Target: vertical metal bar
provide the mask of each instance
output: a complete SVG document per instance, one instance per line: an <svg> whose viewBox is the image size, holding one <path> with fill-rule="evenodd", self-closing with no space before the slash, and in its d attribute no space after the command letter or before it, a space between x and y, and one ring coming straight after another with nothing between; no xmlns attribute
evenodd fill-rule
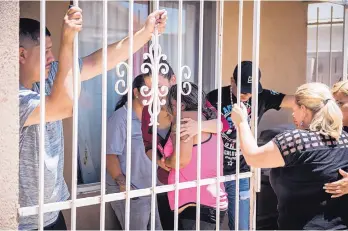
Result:
<svg viewBox="0 0 348 231"><path fill-rule="evenodd" d="M105 231L105 192L106 170L106 135L107 129L106 131L107 119L107 52L108 40L107 36L108 30L108 26L107 22L108 16L107 12L108 6L107 7L108 1L104 0L103 3L103 32L102 53L102 57L103 61L102 68L102 114L101 121L102 119L101 136L101 192L100 215L100 229Z"/></svg>
<svg viewBox="0 0 348 231"><path fill-rule="evenodd" d="M154 231L155 229L155 221L156 203L157 197L156 199L157 169L157 164L155 160L157 159L157 136L158 106L158 96L159 98L158 89L158 84L159 64L160 60L157 61L159 54L159 36L157 28L155 28L155 35L153 38L152 43L154 43L154 61L153 66L154 70L152 73L152 87L154 96L153 105L153 128L152 135L153 133L152 140L152 177L152 186L151 209L151 230ZM159 0L154 0L154 10L159 10Z"/></svg>
<svg viewBox="0 0 348 231"><path fill-rule="evenodd" d="M223 48L223 31L224 9L224 0L220 0L219 5L219 38L218 42L219 46L218 57L217 56L219 66L218 67L219 75L216 77L220 78L218 80L218 100L217 111L218 111L217 115L218 123L217 130L220 131L222 130L221 125L221 114L222 108L221 110L222 84L222 70ZM216 169L217 167L216 189L216 230L220 230L220 186L221 178L220 180L221 175L220 170L221 172L221 152L223 151L221 148L221 132L217 132L217 164Z"/></svg>
<svg viewBox="0 0 348 231"><path fill-rule="evenodd" d="M332 25L333 21L333 8L334 10L333 6L331 6L331 10L330 21L331 22L330 25L330 37L329 42L330 46L329 50L330 48L329 59L329 85L331 88L332 80L332 33L333 23Z"/></svg>
<svg viewBox="0 0 348 231"><path fill-rule="evenodd" d="M217 77L218 75L218 58L217 58L219 54L218 53L219 49L218 45L219 46L218 42L219 40L219 28L218 24L219 20L219 9L218 7L219 1L216 1L215 4L215 11L216 16L215 18L216 22L215 31L215 76ZM218 89L218 79L219 78L215 78L215 84L214 88L217 89Z"/></svg>
<svg viewBox="0 0 348 231"><path fill-rule="evenodd" d="M73 56L73 95L73 125L72 158L72 175L71 198L72 202L71 215L71 230L76 230L76 207L77 187L77 170L78 162L77 164L78 140L78 102L79 94L78 96L79 86L79 72L78 49L78 34L76 34L74 39ZM78 0L73 1L74 6L78 6Z"/></svg>
<svg viewBox="0 0 348 231"><path fill-rule="evenodd" d="M254 1L253 25L253 53L252 58L253 62L252 73L253 71L252 82L252 115L251 126L253 134L257 141L258 110L258 90L259 78L258 74L259 66L259 56L260 34L260 0ZM252 207L251 220L251 230L256 230L256 192L260 192L260 169L253 169L253 179L251 183L253 186L253 194L251 203Z"/></svg>
<svg viewBox="0 0 348 231"><path fill-rule="evenodd" d="M345 4L344 11L344 21L343 25L344 29L344 34L343 51L343 75L342 80L347 80L348 78L347 78L348 56L348 6L346 5Z"/></svg>
<svg viewBox="0 0 348 231"><path fill-rule="evenodd" d="M239 15L238 36L238 62L237 83L237 105L240 105L241 103L240 97L241 93L241 73L242 51L242 46L243 30L242 32L243 26L243 0L239 0ZM237 131L236 150L236 191L235 195L237 195L235 198L235 230L239 230L239 198L240 190L239 186L240 164L240 149L239 134ZM231 93L231 102L233 106L233 103L232 92ZM231 91L232 91L232 87L231 86Z"/></svg>
<svg viewBox="0 0 348 231"><path fill-rule="evenodd" d="M125 230L130 230L129 224L130 222L130 200L129 193L131 189L131 149L132 129L132 123L131 125L132 117L132 98L133 90L132 92L133 62L133 15L134 1L130 0L129 3L129 26L128 24L129 30L129 51L127 81L128 90L127 115L127 150L126 173L126 197L125 220Z"/></svg>
<svg viewBox="0 0 348 231"><path fill-rule="evenodd" d="M317 19L316 36L316 71L315 82L319 81L318 80L318 76L319 64L319 7L317 7Z"/></svg>
<svg viewBox="0 0 348 231"><path fill-rule="evenodd" d="M202 138L201 134L202 128L202 108L198 106L198 126L197 139L198 137L197 146L197 183L196 216L196 230L199 231L200 229L200 196L201 188L200 184L201 176L201 142ZM200 0L200 7L199 30L199 52L198 56L199 60L198 66L199 64L198 73L198 105L202 105L202 87L203 81L202 83L203 65L203 41L204 19L204 0Z"/></svg>
<svg viewBox="0 0 348 231"><path fill-rule="evenodd" d="M176 125L177 123L176 130L176 154L175 177L175 200L174 223L174 230L177 231L178 229L178 217L179 195L179 187L178 183L179 183L180 160L180 131L181 111L181 107L182 81L182 67L181 69L182 63L182 19L183 1L179 0L178 5L178 60L177 67L178 65L177 86L177 108Z"/></svg>
<svg viewBox="0 0 348 231"><path fill-rule="evenodd" d="M39 164L39 199L38 228L39 230L43 230L44 224L44 210L43 212L44 206L44 164L45 142L45 100L45 76L46 70L45 72L46 59L45 54L46 40L45 42L46 36L46 0L41 0L40 3L40 141Z"/></svg>

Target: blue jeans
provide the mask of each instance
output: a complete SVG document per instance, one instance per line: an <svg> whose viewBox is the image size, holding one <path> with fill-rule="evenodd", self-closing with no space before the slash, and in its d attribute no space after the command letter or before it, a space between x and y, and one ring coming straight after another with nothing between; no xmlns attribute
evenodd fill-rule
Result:
<svg viewBox="0 0 348 231"><path fill-rule="evenodd" d="M249 221L250 199L250 187L249 180L250 179L246 178L244 179L240 179L239 190L240 188L239 197L239 230L249 230ZM229 182L225 182L225 188L228 198L228 212L229 226L230 230L235 230L235 209L236 185L236 181L227 181Z"/></svg>

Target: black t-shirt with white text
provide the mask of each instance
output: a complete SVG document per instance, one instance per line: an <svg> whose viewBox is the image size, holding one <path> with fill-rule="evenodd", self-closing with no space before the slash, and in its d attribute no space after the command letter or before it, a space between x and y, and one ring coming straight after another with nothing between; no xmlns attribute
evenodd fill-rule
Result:
<svg viewBox="0 0 348 231"><path fill-rule="evenodd" d="M225 117L229 124L230 129L222 133L222 137L224 145L224 175L235 174L236 170L236 129L232 122L231 115L232 107L230 93L230 85L222 88L221 106L222 114ZM284 94L275 91L264 89L258 96L258 123L265 112L271 109L279 110L282 102L285 96ZM217 109L218 97L218 91L217 89L210 92L207 96L207 100ZM240 159L240 172L246 172L251 171L241 154ZM251 97L248 101L244 102L248 112L249 117L248 118L250 125L251 117L251 104L252 100ZM233 104L237 102L237 98L233 95Z"/></svg>

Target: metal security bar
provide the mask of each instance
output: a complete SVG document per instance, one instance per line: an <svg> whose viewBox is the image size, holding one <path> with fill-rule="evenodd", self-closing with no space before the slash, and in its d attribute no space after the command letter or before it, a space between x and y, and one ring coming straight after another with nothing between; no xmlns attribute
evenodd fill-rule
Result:
<svg viewBox="0 0 348 231"><path fill-rule="evenodd" d="M74 81L73 88L74 88L73 95L73 131L72 154L72 176L71 197L72 201L71 218L71 230L76 230L76 209L77 187L77 182L78 152L78 105L80 81L79 77L79 73L78 48L78 34L76 34L74 39L73 58L73 83ZM74 6L78 6L78 0L74 0Z"/></svg>
<svg viewBox="0 0 348 231"><path fill-rule="evenodd" d="M178 226L179 220L178 222L179 198L179 186L178 188L179 180L180 158L180 133L181 113L181 109L182 81L182 35L181 37L182 31L182 16L183 4L182 0L179 0L178 3L179 3L178 8L178 55L177 68L178 72L177 77L177 89L178 93L177 96L177 104L176 125L177 123L176 130L176 149L175 178L175 199L174 222L174 230L176 231L178 230Z"/></svg>
<svg viewBox="0 0 348 231"><path fill-rule="evenodd" d="M200 204L201 182L201 155L202 151L201 147L202 135L201 133L202 129L202 108L198 106L198 123L197 138L198 142L197 147L197 191L196 198L197 196L196 203L196 230L199 231L200 229ZM202 87L203 83L202 79L203 69L203 35L204 25L203 27L204 21L204 1L200 0L200 4L199 31L199 54L198 87L198 105L202 105Z"/></svg>
<svg viewBox="0 0 348 231"><path fill-rule="evenodd" d="M132 123L131 125L132 117L132 107L133 93L132 89L133 69L133 14L134 2L130 0L129 5L129 20L128 24L129 32L128 30L129 42L129 54L127 74L128 97L127 108L127 150L131 150L131 139ZM127 193L131 191L131 159L132 157L130 151L127 151L126 176L126 196L125 219L125 229L129 231L130 217L130 200L129 193Z"/></svg>
<svg viewBox="0 0 348 231"><path fill-rule="evenodd" d="M315 80L317 83L318 79L319 64L318 60L319 62L319 49L318 51L319 47L319 15L320 11L318 6L317 11L317 22L316 39L316 73Z"/></svg>
<svg viewBox="0 0 348 231"><path fill-rule="evenodd" d="M221 150L221 132L218 132L222 130L221 125L221 111L222 85L222 65L223 43L223 30L224 8L224 0L220 0L218 6L219 6L219 10L218 31L219 35L218 44L218 54L217 58L218 68L218 75L215 77L219 79L217 84L218 90L218 98L217 102L218 104L217 108L218 114L217 118L218 122L217 131L218 131L217 136L217 151L216 155L217 157L217 161L216 172L217 172L216 189L216 230L220 230L220 185L221 181L220 176L221 176L220 172L221 166L220 168L221 152L224 150Z"/></svg>
<svg viewBox="0 0 348 231"><path fill-rule="evenodd" d="M46 13L46 2L41 0L40 3L40 142L39 165L39 199L38 203L39 205L39 209L38 214L39 212L38 224L39 230L43 230L44 222L44 165L45 143L45 108L46 110L45 103L45 95L46 97L45 88L45 75L46 55L45 57L46 51L46 19L45 21Z"/></svg>
<svg viewBox="0 0 348 231"><path fill-rule="evenodd" d="M241 97L241 68L242 56L242 48L243 26L243 0L239 0L239 11L238 32L238 62L237 83L237 105L241 104L240 96ZM235 195L239 195L240 189L239 187L240 183L240 178L239 180L240 174L240 147L239 134L237 131L237 135L236 140L237 138L236 147L236 191ZM239 200L240 196L236 196L235 201L235 230L239 230ZM233 105L232 91L232 87L231 90L231 104Z"/></svg>
<svg viewBox="0 0 348 231"><path fill-rule="evenodd" d="M106 149L107 117L107 46L108 24L107 20L108 16L107 12L108 8L107 9L108 0L103 0L103 31L102 56L103 60L102 67L102 108L101 106L102 112L102 118L101 141L101 178L100 213L100 230L105 230L105 195L106 187L105 183L106 179Z"/></svg>
<svg viewBox="0 0 348 231"><path fill-rule="evenodd" d="M128 94L127 111L127 143L126 192L106 194L105 186L106 170L107 89L107 83L108 13L108 0L103 0L103 12L102 91L101 171L100 195L86 198L77 198L77 167L78 135L78 96L79 88L78 36L74 39L73 65L74 87L73 124L72 175L72 189L71 200L61 202L44 204L44 177L45 93L45 87L40 88L41 102L40 114L41 118L40 125L40 181L39 202L37 206L19 208L19 216L27 216L39 214L39 229L43 230L44 218L44 213L48 212L71 209L71 230L76 230L76 208L100 204L100 230L105 230L105 203L118 200L126 200L125 215L125 229L129 231L130 223L130 202L132 198L151 195L151 230L155 230L156 194L175 190L175 204L174 229L178 231L179 209L179 190L197 187L196 229L200 231L200 198L201 194L200 187L205 185L216 184L216 229L220 230L220 183L236 180L236 217L235 226L238 231L239 211L239 179L252 178L252 173L240 173L240 161L239 140L237 134L237 166L235 175L221 176L220 172L221 168L220 161L222 157L221 142L221 132L217 133L218 140L216 149L217 167L217 177L201 179L201 172L197 171L197 181L179 182L180 146L180 133L181 107L177 106L176 165L175 184L157 186L156 162L157 152L157 136L153 134L152 146L152 188L131 190L131 158L132 107L133 53L133 17L134 1L129 1L129 15L128 30L129 56L128 63L123 62L117 65L116 69L119 76L123 76L119 68L124 65L127 71L127 89L123 92L115 91L121 95ZM158 116L161 107L165 103L160 98L167 95L168 89L163 88L158 89L159 72L162 67L160 60L166 58L162 51L158 38L159 34L156 28L151 40L150 51L143 56L150 58L152 64L142 65L142 73L148 73L151 69L152 77L152 86L151 90L146 87L141 89L141 95L146 96L151 96L146 104L149 109L154 134L157 134ZM253 104L252 128L255 137L257 133L258 79L260 23L260 0L254 2L254 26L253 49ZM216 71L218 94L218 131L222 130L221 124L222 70L224 11L224 1L217 1L217 22ZM182 63L183 1L178 0L178 36L177 85L178 89L177 100L177 105L181 105L181 95L190 93L190 85L182 85L183 81L188 79L190 74L185 74L185 70L190 73L190 68ZM203 103L202 94L203 56L204 0L200 0L199 21L199 68L198 77L199 105ZM45 86L45 18L46 14L45 7L46 1L41 0L40 19L41 19L40 32L40 86ZM238 65L241 66L242 54L243 0L239 0ZM201 170L202 109L198 108L198 136L197 169ZM240 104L241 86L241 72L239 67L237 82L237 103ZM259 173L257 169L250 185L255 185L254 193L259 190ZM252 229L255 229L255 205L255 197L253 202ZM159 1L155 0L154 9L159 9ZM78 7L78 0L74 0L74 5ZM125 83L124 80L118 80Z"/></svg>
<svg viewBox="0 0 348 231"><path fill-rule="evenodd" d="M257 137L258 131L257 133L258 123L258 97L259 67L259 58L260 36L260 0L254 1L253 24L253 37L252 68L252 101L251 127L253 135L257 141ZM252 194L250 203L251 205L250 223L251 230L256 230L256 193L260 192L261 174L261 169L251 168L253 175L251 185Z"/></svg>
<svg viewBox="0 0 348 231"><path fill-rule="evenodd" d="M348 75L347 71L348 65L348 5L345 5L344 8L344 25L343 40L344 38L343 47L343 80L347 80L347 75Z"/></svg>

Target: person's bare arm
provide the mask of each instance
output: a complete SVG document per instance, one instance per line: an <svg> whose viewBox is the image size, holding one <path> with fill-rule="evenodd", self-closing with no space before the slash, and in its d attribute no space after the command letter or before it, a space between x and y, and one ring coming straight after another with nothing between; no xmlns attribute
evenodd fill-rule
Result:
<svg viewBox="0 0 348 231"><path fill-rule="evenodd" d="M295 96L291 95L286 95L282 101L282 102L280 106L282 108L290 108L290 109L294 107L296 105L295 100Z"/></svg>
<svg viewBox="0 0 348 231"><path fill-rule="evenodd" d="M348 172L345 171L341 169L339 169L339 172L340 174L343 178L337 181L325 184L324 186L325 192L333 195L330 197L335 198L340 197L348 194Z"/></svg>
<svg viewBox="0 0 348 231"><path fill-rule="evenodd" d="M180 132L182 137L188 137L184 140L190 139L197 135L198 133L198 121L194 120L190 118L183 118L181 121L181 128ZM218 129L218 123L222 124L221 125L221 130L223 127L223 122L216 119L211 119L213 120L208 120L202 121L201 130L202 132L211 133L215 134L219 132Z"/></svg>
<svg viewBox="0 0 348 231"><path fill-rule="evenodd" d="M260 147L258 147L257 143L252 133L249 125L247 119L248 115L244 104L242 102L241 107L235 104L233 107L232 116L232 120L236 126L238 131L241 150L244 157L248 165L258 168L270 168L281 167L285 165L285 162L278 148L275 143L271 141L264 145Z"/></svg>
<svg viewBox="0 0 348 231"><path fill-rule="evenodd" d="M188 139L185 143L185 140L188 138L186 137L181 136L180 139L180 151L179 149L180 158L179 162L180 164L180 168L184 168L186 165L190 163L192 157L193 139L193 138ZM170 136L172 140L174 149L173 150L173 154L169 157L164 160L166 166L170 167L171 168L176 168L176 157L177 159L176 153L177 155L176 146L176 130L172 128L172 132ZM182 118L186 118L197 119L197 116L194 116L192 113L182 112Z"/></svg>
<svg viewBox="0 0 348 231"><path fill-rule="evenodd" d="M120 187L120 191L125 191L126 187L126 178L124 174L122 173L119 160L117 155L111 154L107 154L106 157L106 167L107 171L109 174L115 181L119 186Z"/></svg>
<svg viewBox="0 0 348 231"><path fill-rule="evenodd" d="M170 168L163 163L163 161L161 161L161 160L156 154L156 161L158 166L167 171L170 171ZM147 151L146 154L151 161L152 159L152 149L151 149Z"/></svg>
<svg viewBox="0 0 348 231"><path fill-rule="evenodd" d="M285 165L284 160L278 148L275 143L271 141L266 144L262 146L258 147L255 139L251 132L249 124L246 122L244 122L239 124L237 128L240 135L240 145L242 153L248 165L258 168L270 168L281 167Z"/></svg>
<svg viewBox="0 0 348 231"><path fill-rule="evenodd" d="M164 33L167 17L167 12L164 10L159 10L154 12L149 15L143 28L138 31L134 33L133 40L133 51L134 53L140 49L146 43L151 39L151 36L157 26L159 33ZM129 57L129 38L127 37L119 41L108 46L107 51L107 69L109 70L116 67L119 63L128 59ZM84 58L83 59L83 66L81 74L81 82L92 78L100 74L101 74L103 61L102 56L102 49L99 50Z"/></svg>
<svg viewBox="0 0 348 231"><path fill-rule="evenodd" d="M73 41L76 34L82 27L82 20L81 9L72 6L68 11L64 18L64 20L61 43L59 54L59 64L57 74L54 83L52 87L51 94L45 97L46 116L45 117L46 122L50 122L60 120L72 116L73 94L73 78L72 74L73 54ZM39 104L29 116L23 126L28 126L40 123L40 106ZM77 89L81 89L79 85Z"/></svg>

